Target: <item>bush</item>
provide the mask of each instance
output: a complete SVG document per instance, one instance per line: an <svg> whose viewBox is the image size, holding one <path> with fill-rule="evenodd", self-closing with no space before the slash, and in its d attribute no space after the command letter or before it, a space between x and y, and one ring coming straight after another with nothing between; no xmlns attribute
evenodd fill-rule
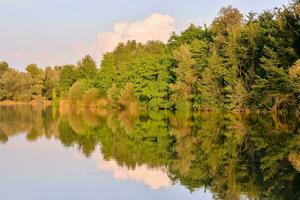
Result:
<svg viewBox="0 0 300 200"><path fill-rule="evenodd" d="M77 81L73 84L69 91L69 99L72 103L76 103L82 100L84 96L90 87L91 86L91 82L89 80L85 79Z"/></svg>
<svg viewBox="0 0 300 200"><path fill-rule="evenodd" d="M69 99L72 103L76 103L77 101L81 100L82 96L83 98L84 92L82 88L82 83L79 81L78 81L74 83L71 87L69 91Z"/></svg>
<svg viewBox="0 0 300 200"><path fill-rule="evenodd" d="M99 97L99 93L97 89L96 88L92 88L88 90L85 94L83 98L83 105L86 107L88 107L94 103L96 103L96 102Z"/></svg>
<svg viewBox="0 0 300 200"><path fill-rule="evenodd" d="M108 100L109 104L113 107L116 107L118 103L119 97L120 95L119 90L116 85L117 84L113 84L111 88L109 90L108 88L107 95Z"/></svg>
<svg viewBox="0 0 300 200"><path fill-rule="evenodd" d="M125 107L129 106L132 103L136 102L136 99L134 91L134 85L131 83L127 83L123 89L121 90L120 94L119 101L118 101L121 106Z"/></svg>

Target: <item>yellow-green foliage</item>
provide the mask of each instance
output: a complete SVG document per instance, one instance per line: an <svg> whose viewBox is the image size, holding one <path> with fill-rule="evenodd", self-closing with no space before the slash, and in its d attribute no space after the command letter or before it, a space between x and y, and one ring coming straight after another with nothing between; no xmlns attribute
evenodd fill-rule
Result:
<svg viewBox="0 0 300 200"><path fill-rule="evenodd" d="M126 107L130 105L129 104L136 102L136 100L134 86L132 83L127 83L124 88L120 91L120 94L119 101L118 101L121 105L122 106Z"/></svg>
<svg viewBox="0 0 300 200"><path fill-rule="evenodd" d="M90 106L98 100L99 94L98 90L96 88L92 88L88 90L87 91L84 95L83 98L82 102L83 100L83 104L85 107L89 107Z"/></svg>
<svg viewBox="0 0 300 200"><path fill-rule="evenodd" d="M112 107L116 107L118 102L119 98L120 95L119 90L116 85L117 84L113 84L111 88L109 90L108 88L107 94L108 102L109 100L109 105Z"/></svg>
<svg viewBox="0 0 300 200"><path fill-rule="evenodd" d="M79 81L75 83L74 83L72 87L70 88L69 93L69 99L72 103L76 103L77 101L81 100L84 94L84 92L82 88L82 85L80 81Z"/></svg>
<svg viewBox="0 0 300 200"><path fill-rule="evenodd" d="M291 78L298 79L300 80L300 59L298 60L297 60L293 66L289 69L289 75Z"/></svg>

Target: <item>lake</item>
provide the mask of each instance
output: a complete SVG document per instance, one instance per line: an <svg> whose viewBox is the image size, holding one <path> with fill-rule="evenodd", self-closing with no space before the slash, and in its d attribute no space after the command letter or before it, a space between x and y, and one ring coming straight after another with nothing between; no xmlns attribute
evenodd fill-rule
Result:
<svg viewBox="0 0 300 200"><path fill-rule="evenodd" d="M7 106L0 107L0 200L42 200L90 199L163 200L170 199L174 200L215 199L300 199L300 119L294 116L280 116L265 114L200 113L196 114L180 113L172 113L165 111L150 112L137 115L131 115L125 112L101 111L94 112L84 111L60 110L53 107Z"/></svg>

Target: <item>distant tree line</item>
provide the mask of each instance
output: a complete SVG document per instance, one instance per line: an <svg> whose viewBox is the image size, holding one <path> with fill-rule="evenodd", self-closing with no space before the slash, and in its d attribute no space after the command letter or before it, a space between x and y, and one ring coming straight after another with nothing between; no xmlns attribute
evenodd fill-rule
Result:
<svg viewBox="0 0 300 200"><path fill-rule="evenodd" d="M121 108L125 109L133 105L140 105L150 109L203 110L265 110L276 111L283 110L292 111L299 110L300 100L300 4L299 0L295 0L288 5L258 14L253 13L243 16L240 11L230 6L222 8L210 26L200 27L192 24L180 34L173 33L167 44L157 41L150 41L144 44L133 41L119 44L114 51L105 54L99 68L90 56L85 57L75 65L57 66L53 68L49 67L44 70L33 64L28 66L25 72L19 72L10 68L6 62L0 62L0 100L26 101L40 99L52 100L58 98L67 98L74 103L82 102L89 103L101 99L105 99L110 107Z"/></svg>

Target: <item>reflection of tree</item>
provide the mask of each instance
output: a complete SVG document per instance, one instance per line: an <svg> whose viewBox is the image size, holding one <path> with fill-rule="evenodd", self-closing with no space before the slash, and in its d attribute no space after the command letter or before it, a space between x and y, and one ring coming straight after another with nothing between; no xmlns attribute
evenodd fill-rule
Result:
<svg viewBox="0 0 300 200"><path fill-rule="evenodd" d="M287 159L290 151L297 147L297 138L295 134L298 130L297 123L292 121L285 122L278 125L272 117L260 115L244 115L246 116L227 114L203 114L199 117L194 117L192 130L193 134L187 138L177 137L176 146L180 146L188 140L194 141L194 145L185 145L182 151L194 152L195 158L191 160L187 176L186 169L184 175L176 166L176 162L182 162L179 156L179 161L173 160L175 168L171 168L171 174L175 174L174 178L179 180L192 190L200 187L207 186L215 193L217 198L226 199L238 199L242 194L251 197L282 199L286 197L291 197L287 199L295 199L300 196L295 192L299 176Z"/></svg>
<svg viewBox="0 0 300 200"><path fill-rule="evenodd" d="M2 138L10 137L24 132L28 134L28 140L35 140L39 137L49 134L49 136L57 134L56 119L51 116L53 110L49 107L45 107L33 106L35 107L27 106L0 106L0 134Z"/></svg>
<svg viewBox="0 0 300 200"><path fill-rule="evenodd" d="M8 141L8 137L0 127L0 142L4 143Z"/></svg>
<svg viewBox="0 0 300 200"><path fill-rule="evenodd" d="M76 144L78 149L87 157L91 156L95 150L98 143L97 135L97 130L98 118L93 113L89 118L88 113L83 113L71 112L69 113L64 113L64 116L60 118L59 125L59 138L65 146L71 146Z"/></svg>
<svg viewBox="0 0 300 200"><path fill-rule="evenodd" d="M22 132L26 133L28 139L33 141L42 136L49 138L54 137L60 140L63 145L67 147L75 146L87 157L92 155L100 144L104 160L115 160L116 164L133 170L143 166L154 168L164 167L173 181L178 181L192 191L202 188L209 189L217 199L240 199L242 194L252 199L296 199L300 198L300 193L297 187L300 183L299 167L300 151L299 119L287 116L283 117L263 114L242 114L208 113L195 114L191 116L185 112L178 112L174 114L164 111L151 112L137 116L133 116L128 113L107 112L100 116L94 113L85 112L69 111L60 116L54 108L38 108L22 106L14 107L0 107L0 141L5 142L11 137Z"/></svg>
<svg viewBox="0 0 300 200"><path fill-rule="evenodd" d="M126 165L133 168L137 165L141 165L145 163L151 166L160 166L167 163L170 152L169 151L170 146L173 141L172 138L168 133L168 122L163 120L160 115L156 116L151 114L149 115L142 115L133 122L128 120L124 121L124 112L121 117L116 114L114 118L112 114L108 119L108 125L103 124L100 134L100 140L105 159L115 158L121 165ZM127 128L129 123L132 128Z"/></svg>

